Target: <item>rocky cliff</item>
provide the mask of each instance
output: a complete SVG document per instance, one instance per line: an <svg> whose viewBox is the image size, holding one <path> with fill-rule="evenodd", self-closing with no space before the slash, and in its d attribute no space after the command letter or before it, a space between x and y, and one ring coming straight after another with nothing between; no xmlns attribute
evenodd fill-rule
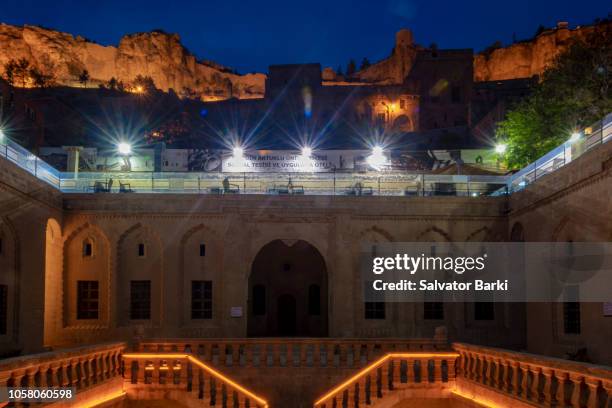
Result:
<svg viewBox="0 0 612 408"><path fill-rule="evenodd" d="M598 26L587 26L569 29L566 23L560 23L557 28L544 31L537 36L533 40L516 43L508 47L495 49L476 54L474 58L474 81L489 81L531 77L542 74L552 63L556 57L566 49L573 39L583 39L595 30Z"/></svg>
<svg viewBox="0 0 612 408"><path fill-rule="evenodd" d="M132 82L137 75L150 76L158 88L166 91L172 89L178 93L187 93L208 100L232 97L245 98L254 98L263 97L265 84L265 74L237 75L217 64L200 61L183 46L178 35L155 31L124 36L118 46L104 46L73 35L39 27L26 25L22 27L0 24L0 71L4 72L4 67L8 60L25 58L42 72L53 76L55 82L60 85L78 86L78 75L86 69L90 76L89 86L105 83L113 77L126 84Z"/></svg>

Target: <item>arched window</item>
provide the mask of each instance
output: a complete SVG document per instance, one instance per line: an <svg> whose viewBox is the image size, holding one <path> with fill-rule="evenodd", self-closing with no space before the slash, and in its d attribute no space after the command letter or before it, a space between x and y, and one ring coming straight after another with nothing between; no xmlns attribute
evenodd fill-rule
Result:
<svg viewBox="0 0 612 408"><path fill-rule="evenodd" d="M253 285L253 314L256 316L261 316L266 314L266 290L264 285Z"/></svg>
<svg viewBox="0 0 612 408"><path fill-rule="evenodd" d="M321 313L321 301L320 286L316 284L309 285L308 298L308 309L309 315L314 316L319 316Z"/></svg>

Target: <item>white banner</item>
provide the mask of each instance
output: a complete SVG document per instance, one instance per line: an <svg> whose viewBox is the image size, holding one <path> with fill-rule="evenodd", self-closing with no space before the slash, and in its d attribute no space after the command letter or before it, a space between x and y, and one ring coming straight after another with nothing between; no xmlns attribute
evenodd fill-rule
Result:
<svg viewBox="0 0 612 408"><path fill-rule="evenodd" d="M281 151L260 150L245 152L241 157L229 156L224 158L222 162L222 172L328 172L337 169L355 169L364 163L365 158L370 154L367 150L331 150L312 153L309 157L303 156L299 151Z"/></svg>

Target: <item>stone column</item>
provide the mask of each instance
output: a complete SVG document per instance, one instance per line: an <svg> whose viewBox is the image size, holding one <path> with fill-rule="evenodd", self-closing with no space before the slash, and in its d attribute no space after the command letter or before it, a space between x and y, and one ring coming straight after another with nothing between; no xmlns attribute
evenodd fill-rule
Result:
<svg viewBox="0 0 612 408"><path fill-rule="evenodd" d="M67 169L66 171L70 173L74 173L76 179L79 171L79 159L80 153L84 148L81 146L63 146L62 149L68 152L68 156L67 165Z"/></svg>

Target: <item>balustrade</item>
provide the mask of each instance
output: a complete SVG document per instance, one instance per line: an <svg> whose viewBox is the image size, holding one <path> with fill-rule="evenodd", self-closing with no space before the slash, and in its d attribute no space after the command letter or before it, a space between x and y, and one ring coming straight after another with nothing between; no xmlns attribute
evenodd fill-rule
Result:
<svg viewBox="0 0 612 408"><path fill-rule="evenodd" d="M128 353L123 355L125 388L129 390L131 388L148 389L154 397L156 391L163 390L161 395L165 395L167 390L176 389L190 393L193 397L203 401L204 406L213 406L217 408L241 408L245 407L256 408L267 408L268 404L265 400L222 374L192 355L181 353Z"/></svg>
<svg viewBox="0 0 612 408"><path fill-rule="evenodd" d="M453 352L434 352L430 353L418 352L406 352L402 353L390 353L372 363L347 380L331 390L315 402L314 408L351 407L363 407L367 405L373 405L375 401L394 391L408 388L453 386L455 375L455 361L459 355Z"/></svg>
<svg viewBox="0 0 612 408"><path fill-rule="evenodd" d="M537 406L548 406L582 408L612 407L612 368L536 355L492 348L457 343L452 346L459 354L458 376L465 380L476 383L500 393ZM484 363L488 368L485 370L478 370L474 367L482 367Z"/></svg>
<svg viewBox="0 0 612 408"><path fill-rule="evenodd" d="M141 342L138 347L139 352L179 352L193 355L202 361L214 366L239 367L305 367L328 368L356 368L363 367L388 353L414 351L440 351L449 350L446 336L425 339L260 339L172 339Z"/></svg>

